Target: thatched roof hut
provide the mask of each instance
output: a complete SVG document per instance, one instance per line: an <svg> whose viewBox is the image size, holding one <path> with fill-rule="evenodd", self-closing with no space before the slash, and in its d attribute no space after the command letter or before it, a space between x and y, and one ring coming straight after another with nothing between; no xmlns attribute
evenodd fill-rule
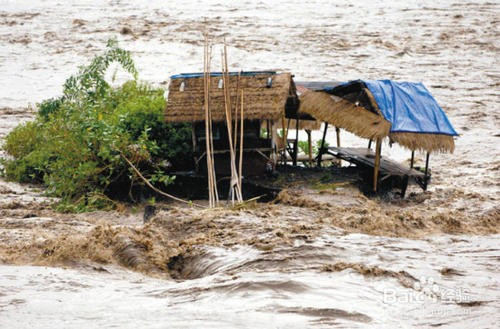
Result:
<svg viewBox="0 0 500 329"><path fill-rule="evenodd" d="M278 73L274 71L257 71L255 72L229 72L229 85L232 107L235 108L236 104L240 105L241 90L244 95L244 117L248 120L258 119L263 120L280 120L287 112L290 116L298 110L298 99L291 73ZM168 102L165 112L165 118L167 122L193 122L205 120L204 99L204 77L202 72L192 74L181 74L172 76L169 88ZM213 122L226 120L222 73L213 71L210 75L210 108Z"/></svg>
<svg viewBox="0 0 500 329"><path fill-rule="evenodd" d="M421 83L397 82L388 80L372 81L357 80L341 84L334 82L298 83L299 89L303 91L300 97L300 112L307 113L315 118L351 132L363 138L374 139L389 137L392 142L396 142L412 150L421 150L429 152L454 152L453 136L457 135L443 111L428 91Z"/></svg>

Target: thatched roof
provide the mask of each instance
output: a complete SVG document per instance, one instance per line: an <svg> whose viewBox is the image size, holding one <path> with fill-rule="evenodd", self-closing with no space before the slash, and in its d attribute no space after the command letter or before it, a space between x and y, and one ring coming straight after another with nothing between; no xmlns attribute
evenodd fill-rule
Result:
<svg viewBox="0 0 500 329"><path fill-rule="evenodd" d="M339 97L320 91L307 91L300 96L300 112L304 112L309 114L319 121L323 121L353 133L361 137L371 139L382 138L388 136L390 129L390 123L381 116L370 111L364 108Z"/></svg>
<svg viewBox="0 0 500 329"><path fill-rule="evenodd" d="M244 119L266 119L279 120L285 113L286 104L298 104L291 73L277 73L269 71L261 72L247 72L239 73L231 72L229 76L229 86L233 111L238 101L239 110L241 93L243 89L244 113ZM167 106L165 112L165 118L167 122L188 122L201 121L205 120L204 101L204 81L203 74L183 74L177 76L173 76L170 83ZM221 73L211 73L210 81L211 85L210 92L210 107L213 121L222 121L226 119L225 112L224 89L220 87ZM270 86L268 79L272 79Z"/></svg>
<svg viewBox="0 0 500 329"><path fill-rule="evenodd" d="M430 152L454 152L454 140L452 135L436 133L391 131L391 122L386 120L372 93L360 79L350 83L319 89L315 86L316 91L310 90L303 92L300 96L300 112L308 113L316 119L327 122L337 127L344 129L364 138L372 139L389 137L391 141L399 144L411 150L418 150Z"/></svg>

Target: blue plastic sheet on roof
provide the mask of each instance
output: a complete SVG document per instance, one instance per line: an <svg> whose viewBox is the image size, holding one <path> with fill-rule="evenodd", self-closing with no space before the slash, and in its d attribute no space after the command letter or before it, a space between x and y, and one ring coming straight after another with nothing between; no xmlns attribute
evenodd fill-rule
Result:
<svg viewBox="0 0 500 329"><path fill-rule="evenodd" d="M242 76L253 76L263 74L273 75L277 73L274 71L242 71L240 72L228 72L228 75L233 76L241 75ZM203 77L204 73L202 72L200 73L183 73L175 75L173 75L169 78L173 79L177 79L182 78L184 79L189 78L196 78ZM221 72L210 72L210 76L213 77L218 77L223 75L223 73Z"/></svg>
<svg viewBox="0 0 500 329"><path fill-rule="evenodd" d="M442 134L454 136L458 135L444 112L435 99L422 83L418 82L403 82L388 80L359 80L355 82L363 81L373 95L383 115L391 124L391 132L404 132L423 133Z"/></svg>

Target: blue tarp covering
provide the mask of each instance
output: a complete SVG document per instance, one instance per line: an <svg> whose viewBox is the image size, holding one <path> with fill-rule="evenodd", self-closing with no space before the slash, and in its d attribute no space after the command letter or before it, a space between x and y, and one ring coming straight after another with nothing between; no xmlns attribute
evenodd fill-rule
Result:
<svg viewBox="0 0 500 329"><path fill-rule="evenodd" d="M442 134L454 136L458 135L445 114L434 98L422 83L410 82L401 82L389 80L359 80L355 82L363 82L373 95L383 115L391 124L391 132L408 132L423 133Z"/></svg>

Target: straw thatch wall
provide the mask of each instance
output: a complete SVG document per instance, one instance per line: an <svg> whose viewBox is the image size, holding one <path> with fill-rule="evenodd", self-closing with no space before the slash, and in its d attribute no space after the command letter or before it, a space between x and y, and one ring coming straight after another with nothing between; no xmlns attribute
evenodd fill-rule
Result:
<svg viewBox="0 0 500 329"><path fill-rule="evenodd" d="M411 150L417 150L430 152L445 153L453 153L455 148L453 136L437 134L416 133L401 132L397 133L391 133L389 137L392 142L395 142Z"/></svg>
<svg viewBox="0 0 500 329"><path fill-rule="evenodd" d="M265 119L280 120L284 114L286 102L289 96L296 97L292 87L292 78L290 73L275 74L265 73L251 76L241 76L233 75L229 76L229 86L231 94L231 103L234 111L237 100L236 96L238 92L238 110L240 106L241 89L244 93L244 119ZM205 120L204 101L204 77L195 77L193 78L180 78L172 79L170 83L168 100L165 112L165 118L167 122L192 122ZM219 82L222 77L210 77L211 84L210 97L210 107L213 121L222 121L226 119L225 112L224 89L219 87ZM272 77L272 86L267 88L268 77ZM180 91L181 82L185 83L184 91Z"/></svg>
<svg viewBox="0 0 500 329"><path fill-rule="evenodd" d="M309 114L319 121L323 121L351 132L361 137L371 139L382 138L388 136L391 124L381 116L369 111L366 109L339 97L331 95L325 92L307 91L300 96L300 112L304 112Z"/></svg>

